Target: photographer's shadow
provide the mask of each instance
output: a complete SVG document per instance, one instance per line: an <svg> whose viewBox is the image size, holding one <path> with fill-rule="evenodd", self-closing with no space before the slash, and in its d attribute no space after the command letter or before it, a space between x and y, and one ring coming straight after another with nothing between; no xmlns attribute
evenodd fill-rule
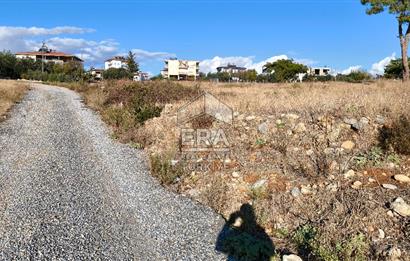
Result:
<svg viewBox="0 0 410 261"><path fill-rule="evenodd" d="M228 260L244 260L249 261L256 260L261 261L270 260L271 256L275 255L275 248L272 241L261 226L257 225L255 214L253 208L250 204L243 204L239 210L231 214L229 219L220 232L217 240L215 249L220 252L224 253L228 255ZM235 222L241 222L239 226L234 227Z"/></svg>

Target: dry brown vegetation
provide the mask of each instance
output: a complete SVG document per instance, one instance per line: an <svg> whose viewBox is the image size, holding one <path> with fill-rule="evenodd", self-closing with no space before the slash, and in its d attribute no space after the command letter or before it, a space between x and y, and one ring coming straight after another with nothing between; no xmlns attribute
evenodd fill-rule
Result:
<svg viewBox="0 0 410 261"><path fill-rule="evenodd" d="M232 153L231 158L223 160L223 169L220 162L211 162L210 170L186 170L180 151L180 130L176 123L177 109L198 93L198 87L193 87L193 83L184 83L185 87L165 82L147 84L154 92L138 87L129 87L130 83L112 83L108 85L81 89L88 104L101 112L103 119L112 126L116 137L137 147L145 149L151 160L153 174L167 187L210 206L227 218L244 204L251 204L256 214L257 221L271 238L279 254L294 252L308 260L394 260L400 254L401 259L408 260L410 251L410 220L392 212L390 206L395 198L400 197L410 203L410 184L401 183L391 178L397 174L410 175L410 160L408 155L410 135L409 129L410 87L398 81L378 81L370 84L330 83L277 84L219 84L201 83L200 89L212 93L234 109L234 123L228 126L214 121L213 127L224 129L229 139ZM139 96L148 97L149 105L160 108L160 115L149 114L142 125L131 108L140 107L130 100L131 95L134 99L137 91ZM389 190L382 187L383 182L395 185L397 189ZM354 172L354 176L344 177L349 170ZM351 186L356 182L362 182L359 187Z"/></svg>
<svg viewBox="0 0 410 261"><path fill-rule="evenodd" d="M14 104L22 99L28 89L28 84L26 83L18 82L16 81L0 80L0 116L0 120L3 119L5 114Z"/></svg>

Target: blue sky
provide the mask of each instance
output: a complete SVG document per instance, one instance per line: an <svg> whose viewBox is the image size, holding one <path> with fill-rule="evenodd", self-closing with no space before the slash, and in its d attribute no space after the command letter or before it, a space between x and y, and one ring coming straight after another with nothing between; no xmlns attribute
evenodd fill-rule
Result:
<svg viewBox="0 0 410 261"><path fill-rule="evenodd" d="M101 67L104 60L112 55L124 53L131 49L136 52L142 70L157 74L162 67L163 58L175 56L182 59L192 59L203 61L201 68L205 71L213 71L216 66L229 62L256 68L272 57L288 57L307 64L317 66L326 65L340 72L354 66L369 70L376 71L394 54L399 55L399 43L397 37L397 26L394 17L388 14L367 16L359 0L240 0L217 0L140 1L136 0L104 1L85 0L63 1L46 1L0 0L3 12L0 18L0 49L9 49L13 51L24 51L28 48L36 48L44 38L51 47L80 55L86 60L86 64Z"/></svg>

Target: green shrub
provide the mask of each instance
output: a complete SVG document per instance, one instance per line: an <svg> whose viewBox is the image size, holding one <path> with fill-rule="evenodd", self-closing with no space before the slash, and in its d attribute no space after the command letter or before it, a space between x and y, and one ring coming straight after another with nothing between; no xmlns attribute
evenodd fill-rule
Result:
<svg viewBox="0 0 410 261"><path fill-rule="evenodd" d="M379 140L383 149L388 150L392 149L398 153L406 155L410 155L410 120L409 116L402 115L395 121L389 126L384 126L380 132Z"/></svg>
<svg viewBox="0 0 410 261"><path fill-rule="evenodd" d="M353 71L350 73L346 75L344 75L340 74L336 76L336 80L339 81L343 81L353 83L360 83L366 81L368 81L372 79L372 76L368 73L364 71L356 70L358 71Z"/></svg>
<svg viewBox="0 0 410 261"><path fill-rule="evenodd" d="M151 169L151 173L156 177L157 177L162 184L168 185L172 184L177 181L177 179L183 177L184 173L182 166L172 166L170 157L163 157L156 155L154 155L150 157Z"/></svg>

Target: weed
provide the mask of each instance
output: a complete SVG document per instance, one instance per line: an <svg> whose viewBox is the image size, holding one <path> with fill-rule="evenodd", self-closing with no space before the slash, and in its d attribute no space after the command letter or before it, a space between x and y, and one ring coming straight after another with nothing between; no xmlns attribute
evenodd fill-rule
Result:
<svg viewBox="0 0 410 261"><path fill-rule="evenodd" d="M399 119L393 122L390 127L384 126L380 133L379 140L381 144L383 149L388 150L392 149L398 153L406 155L410 155L410 121L409 116L402 115Z"/></svg>
<svg viewBox="0 0 410 261"><path fill-rule="evenodd" d="M151 166L151 171L154 176L157 177L162 184L168 185L172 184L176 182L178 178L180 178L184 175L183 168L180 166L172 166L170 159L167 157L164 158L156 155L152 155L150 158Z"/></svg>

